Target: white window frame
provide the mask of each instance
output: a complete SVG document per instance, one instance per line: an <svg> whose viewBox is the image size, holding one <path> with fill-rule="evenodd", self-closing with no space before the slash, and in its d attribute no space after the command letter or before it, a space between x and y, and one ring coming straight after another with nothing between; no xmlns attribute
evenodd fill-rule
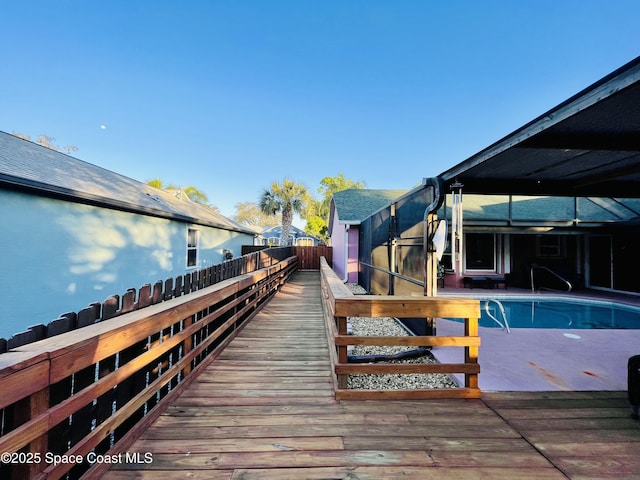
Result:
<svg viewBox="0 0 640 480"><path fill-rule="evenodd" d="M482 272L493 273L497 272L498 258L498 239L496 233L480 232L466 232L464 242L464 271L471 273L478 272L478 273ZM467 255L467 250L469 247L469 242L467 241L468 235L475 235L479 234L488 235L492 236L493 240L493 265L489 268L483 268L477 269L469 268L467 265L468 256Z"/></svg>
<svg viewBox="0 0 640 480"><path fill-rule="evenodd" d="M565 256L565 250L564 246L565 242L565 238L558 234L554 235L536 235L536 253L538 257L545 258L560 258Z"/></svg>
<svg viewBox="0 0 640 480"><path fill-rule="evenodd" d="M200 230L192 227L187 227L186 240L186 268L191 269L198 268L200 257L199 253L200 247ZM195 260L193 264L190 264L191 252L195 252L194 260ZM191 239L191 232L194 232L195 240L194 244L192 246Z"/></svg>

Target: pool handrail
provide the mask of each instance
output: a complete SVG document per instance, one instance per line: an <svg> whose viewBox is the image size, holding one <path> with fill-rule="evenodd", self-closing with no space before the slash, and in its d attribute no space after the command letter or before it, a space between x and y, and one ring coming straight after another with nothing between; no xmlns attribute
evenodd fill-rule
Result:
<svg viewBox="0 0 640 480"><path fill-rule="evenodd" d="M572 285L569 281L558 274L552 270L545 266L533 265L530 270L531 284L531 288L532 292L535 292L534 277L534 270L539 269L544 270L550 273L559 280L567 286L566 292L572 291ZM556 291L563 291L547 287L546 286L545 290ZM541 287L538 287L538 291L541 290Z"/></svg>
<svg viewBox="0 0 640 480"><path fill-rule="evenodd" d="M502 329L507 331L507 333L511 333L506 315L503 304L499 300L490 298L486 300L485 305L485 310L488 316L497 323ZM504 324L500 321L490 312L489 307L490 302L496 303L503 319Z"/></svg>

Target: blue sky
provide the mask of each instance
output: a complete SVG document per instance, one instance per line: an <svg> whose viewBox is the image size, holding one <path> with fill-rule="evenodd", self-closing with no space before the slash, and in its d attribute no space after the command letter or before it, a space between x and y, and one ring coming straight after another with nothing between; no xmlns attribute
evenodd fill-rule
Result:
<svg viewBox="0 0 640 480"><path fill-rule="evenodd" d="M58 145L77 145L76 157L141 181L157 178L182 186L195 185L227 216L233 216L235 203L258 200L263 189L287 176L316 191L322 178L342 173L373 188L410 189L426 177L439 174L511 132L640 54L640 3L636 0L453 1L299 0L152 0L26 0L4 4L0 16L0 131L54 136Z"/></svg>

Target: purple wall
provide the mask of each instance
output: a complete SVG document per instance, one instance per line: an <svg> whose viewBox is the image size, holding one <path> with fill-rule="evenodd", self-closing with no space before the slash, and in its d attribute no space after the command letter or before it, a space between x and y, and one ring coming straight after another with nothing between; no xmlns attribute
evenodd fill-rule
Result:
<svg viewBox="0 0 640 480"><path fill-rule="evenodd" d="M358 283L358 250L359 230L358 226L350 226L347 240L345 232L347 226L336 222L331 233L331 245L333 248L333 269L341 280L345 278L345 267L347 264L348 272L348 276L347 281L351 283ZM348 255L345 249L345 241L348 241ZM348 256L348 260L344 257Z"/></svg>

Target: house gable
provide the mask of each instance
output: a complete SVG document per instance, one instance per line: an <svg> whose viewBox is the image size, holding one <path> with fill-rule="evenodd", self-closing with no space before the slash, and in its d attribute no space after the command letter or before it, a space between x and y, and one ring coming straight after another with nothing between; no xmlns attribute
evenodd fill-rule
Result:
<svg viewBox="0 0 640 480"><path fill-rule="evenodd" d="M389 204L407 192L407 190L382 190L360 189L348 189L334 194L332 201L336 215L340 223L345 224L357 224L367 218L378 210Z"/></svg>

